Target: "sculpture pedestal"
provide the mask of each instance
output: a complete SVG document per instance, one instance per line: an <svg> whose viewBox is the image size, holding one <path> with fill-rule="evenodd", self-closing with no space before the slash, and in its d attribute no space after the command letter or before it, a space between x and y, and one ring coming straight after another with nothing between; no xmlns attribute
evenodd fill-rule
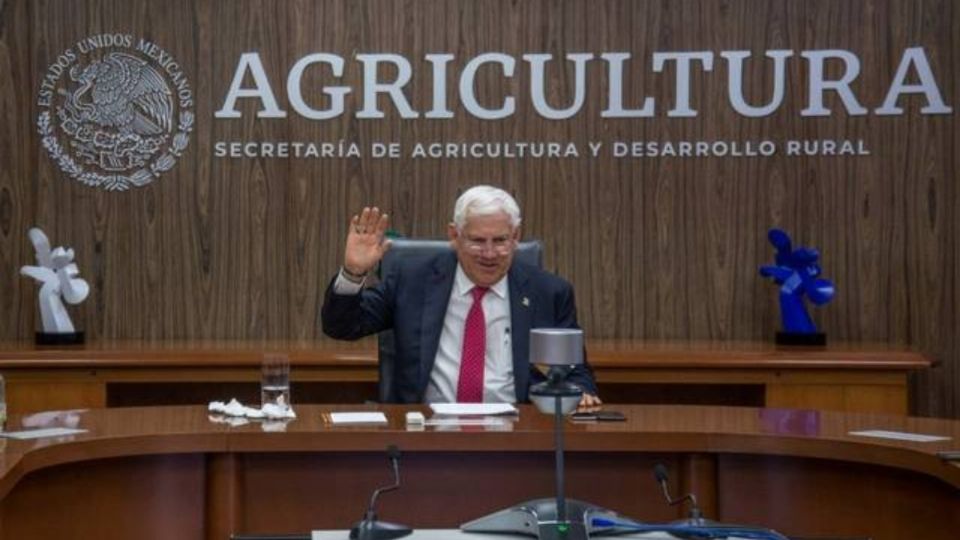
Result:
<svg viewBox="0 0 960 540"><path fill-rule="evenodd" d="M826 346L826 334L821 332L807 333L777 332L775 342L777 345L800 346Z"/></svg>
<svg viewBox="0 0 960 540"><path fill-rule="evenodd" d="M85 343L85 334L82 330L75 332L65 332L61 333L53 332L35 332L35 341L37 345L79 345Z"/></svg>

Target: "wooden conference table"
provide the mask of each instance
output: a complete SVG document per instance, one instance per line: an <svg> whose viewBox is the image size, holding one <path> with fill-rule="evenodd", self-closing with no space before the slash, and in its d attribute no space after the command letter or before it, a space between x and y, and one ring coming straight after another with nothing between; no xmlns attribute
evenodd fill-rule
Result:
<svg viewBox="0 0 960 540"><path fill-rule="evenodd" d="M402 490L384 496L378 509L381 519L405 522L416 528L450 528L500 508L553 493L552 418L524 405L518 418L500 425L406 428L403 414L423 407L383 406L390 425L379 427L334 427L324 420L329 411L370 409L376 406L303 406L297 407L298 419L287 423L255 422L233 427L199 406L103 409L10 417L7 430L63 424L89 430L82 434L30 441L0 439L0 539L131 539L226 540L231 533L301 533L314 529L344 529L362 515L372 489L392 481L384 448L393 443L402 450ZM707 516L724 521L765 525L790 535L887 539L954 539L960 527L960 467L936 454L960 449L960 421L802 410L725 407L621 405L626 423L566 424L567 495L646 521L663 522L679 517L663 500L650 472L658 461L669 469L674 493L695 492ZM943 436L948 440L921 443L851 435L852 431L877 429Z"/></svg>
<svg viewBox="0 0 960 540"><path fill-rule="evenodd" d="M212 398L236 396L249 400L256 399L260 362L265 352L276 351L290 355L296 403L345 403L376 399L377 370L376 341L370 340L352 343L327 340L313 342L113 342L66 348L35 347L32 343L0 343L0 370L8 380L8 405L12 411L21 412L74 407L100 407L201 403ZM779 348L765 342L654 342L638 340L590 340L586 346L604 399L610 402L708 404L804 408L844 411L908 414L908 373L931 368L931 361L920 353L882 345L858 344L835 344L825 348Z"/></svg>

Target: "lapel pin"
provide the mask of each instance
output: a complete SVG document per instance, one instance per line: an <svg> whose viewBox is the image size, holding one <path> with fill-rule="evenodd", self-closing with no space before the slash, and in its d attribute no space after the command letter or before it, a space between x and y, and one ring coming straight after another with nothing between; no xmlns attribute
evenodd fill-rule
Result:
<svg viewBox="0 0 960 540"><path fill-rule="evenodd" d="M523 297L521 301L522 305L526 307L529 307L530 305L530 301L528 297Z"/></svg>

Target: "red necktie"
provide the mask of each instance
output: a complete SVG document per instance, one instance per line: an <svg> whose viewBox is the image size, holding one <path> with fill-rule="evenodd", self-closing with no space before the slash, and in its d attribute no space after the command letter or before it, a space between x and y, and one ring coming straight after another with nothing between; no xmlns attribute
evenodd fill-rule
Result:
<svg viewBox="0 0 960 540"><path fill-rule="evenodd" d="M486 337L485 320L482 303L483 297L489 288L475 286L471 291L473 298L473 304L466 318L457 394L457 402L468 403L476 403L483 402L484 369Z"/></svg>

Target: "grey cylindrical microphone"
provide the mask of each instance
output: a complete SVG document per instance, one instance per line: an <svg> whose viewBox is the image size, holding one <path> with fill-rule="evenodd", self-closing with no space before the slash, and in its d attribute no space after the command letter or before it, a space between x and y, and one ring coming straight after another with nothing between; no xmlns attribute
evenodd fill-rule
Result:
<svg viewBox="0 0 960 540"><path fill-rule="evenodd" d="M549 366L547 380L530 388L530 398L540 411L546 413L552 412L555 407L555 399L559 399L562 414L572 413L579 404L583 391L575 385L565 381L567 375L573 367L583 364L584 358L583 331L579 329L557 328L539 328L530 330L530 363Z"/></svg>
<svg viewBox="0 0 960 540"><path fill-rule="evenodd" d="M574 366L583 364L583 331L579 329L553 328L538 328L530 330L530 362L534 364L553 366Z"/></svg>

